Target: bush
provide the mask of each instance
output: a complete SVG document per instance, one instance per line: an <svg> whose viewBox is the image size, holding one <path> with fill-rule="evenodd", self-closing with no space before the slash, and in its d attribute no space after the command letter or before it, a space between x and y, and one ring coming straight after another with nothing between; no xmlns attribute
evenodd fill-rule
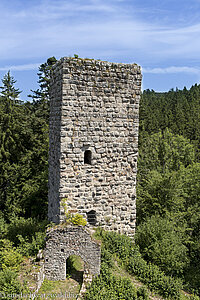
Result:
<svg viewBox="0 0 200 300"><path fill-rule="evenodd" d="M71 222L75 225L80 225L84 226L88 223L87 222L83 217L83 216L77 213L76 215L75 213L75 215L71 217Z"/></svg>
<svg viewBox="0 0 200 300"><path fill-rule="evenodd" d="M141 299L147 300L150 298L138 298L136 289L133 285L130 279L118 277L111 274L111 266L113 266L112 255L108 249L102 248L101 265L101 271L100 275L93 280L91 285L85 294L84 299L89 300L105 300L103 299L109 300L122 299L120 300Z"/></svg>
<svg viewBox="0 0 200 300"><path fill-rule="evenodd" d="M118 234L114 232L107 232L98 228L97 235L103 242L104 247L111 253L118 255L122 262L125 266L128 272L135 275L152 290L158 292L162 296L166 297L170 297L174 299L179 299L180 295L180 290L182 286L181 282L172 278L172 277L165 275L165 273L160 270L159 267L145 261L142 257L137 246L134 245L132 240L128 236Z"/></svg>
<svg viewBox="0 0 200 300"><path fill-rule="evenodd" d="M23 289L20 283L18 282L17 277L17 273L11 270L7 269L3 271L0 271L0 286L1 298L2 300L6 300L9 298L5 295L11 294L15 294L13 293L19 294L21 293Z"/></svg>
<svg viewBox="0 0 200 300"><path fill-rule="evenodd" d="M28 238L23 238L23 236L22 235L18 235L17 237L19 240L18 250L22 255L27 256L33 256L37 254L39 250L44 248L45 243L45 239L46 233L44 232L37 232L36 231L35 236L32 236L32 240L30 243Z"/></svg>
<svg viewBox="0 0 200 300"><path fill-rule="evenodd" d="M40 222L36 219L30 218L26 219L22 217L21 217L17 219L13 219L9 225L8 224L8 229L7 238L14 243L15 246L18 246L21 242L19 238L19 236L23 237L26 241L32 242L33 237L35 237L37 232L45 232L46 227L48 223L47 219L42 222Z"/></svg>
<svg viewBox="0 0 200 300"><path fill-rule="evenodd" d="M146 260L156 264L164 271L169 275L178 275L183 273L189 262L188 255L188 248L184 245L185 237L184 228L178 228L175 223L168 218L162 218L158 216L153 216L147 219L144 223L138 225L136 232L135 239L137 245L139 245L141 253Z"/></svg>
<svg viewBox="0 0 200 300"><path fill-rule="evenodd" d="M45 242L46 229L47 221L40 222L36 219L30 218L26 219L21 217L17 219L13 219L7 228L7 232L6 236L18 249L21 254L27 256L32 256L37 254L39 249L43 249Z"/></svg>
<svg viewBox="0 0 200 300"><path fill-rule="evenodd" d="M67 224L71 224L85 226L87 223L86 219L84 219L84 218L81 214L75 213L76 214L72 213L69 209L68 211L67 203L66 205L67 198L63 198L60 203L62 208L64 209L65 219L65 223Z"/></svg>
<svg viewBox="0 0 200 300"><path fill-rule="evenodd" d="M22 262L22 255L18 252L16 248L14 248L12 243L8 240L4 240L6 239L0 241L0 267L3 271L8 269L11 270L18 270L21 262Z"/></svg>
<svg viewBox="0 0 200 300"><path fill-rule="evenodd" d="M7 225L4 219L3 214L4 213L0 212L0 239L6 238L5 237L5 236L7 232Z"/></svg>
<svg viewBox="0 0 200 300"><path fill-rule="evenodd" d="M171 297L174 299L179 299L180 295L180 290L182 287L182 285L180 281L173 278L164 274L159 268L159 267L150 263L149 264L144 260L142 258L140 254L138 254L134 253L137 255L131 257L128 265L127 266L127 270L131 273L135 275L145 284L152 290L159 293L161 296L166 297L166 298Z"/></svg>
<svg viewBox="0 0 200 300"><path fill-rule="evenodd" d="M141 286L137 291L137 299L140 300L145 299L143 300L148 300L149 298L149 294L147 288L143 286Z"/></svg>

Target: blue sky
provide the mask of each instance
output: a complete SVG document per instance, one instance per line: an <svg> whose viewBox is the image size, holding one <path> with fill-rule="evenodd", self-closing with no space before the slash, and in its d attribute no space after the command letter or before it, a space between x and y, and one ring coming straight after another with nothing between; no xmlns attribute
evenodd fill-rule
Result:
<svg viewBox="0 0 200 300"><path fill-rule="evenodd" d="M1 14L0 23L0 78L10 69L17 82L17 86L23 91L21 98L25 101L31 89L37 89L37 76L38 66L49 57L54 56L58 59L64 56L72 56L77 53L80 57L84 57L106 60L114 62L137 63L142 66L143 74L143 89L153 89L157 91L165 91L177 87L181 90L185 85L188 89L192 84L199 83L200 79L200 0L95 0L0 0L0 10Z"/></svg>

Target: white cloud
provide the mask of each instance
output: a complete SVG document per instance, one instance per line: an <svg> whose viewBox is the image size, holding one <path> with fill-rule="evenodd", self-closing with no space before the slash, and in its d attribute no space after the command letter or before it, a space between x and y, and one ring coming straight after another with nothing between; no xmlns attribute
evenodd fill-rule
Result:
<svg viewBox="0 0 200 300"><path fill-rule="evenodd" d="M35 70L39 68L37 67L39 67L41 63L37 63L33 64L29 64L17 65L13 65L2 67L0 67L0 71L9 71L7 70L14 71L20 71Z"/></svg>
<svg viewBox="0 0 200 300"><path fill-rule="evenodd" d="M129 12L128 7L122 5L127 1L105 0L75 0L71 1L67 0L39 0L37 1L31 1L21 9L17 9L13 7L13 11L9 11L5 6L1 12L0 29L0 59L19 59L23 58L30 61L33 57L38 59L54 55L57 57L77 53L81 55L91 56L96 58L111 59L116 56L124 58L128 57L143 64L148 61L154 63L157 61L175 59L199 59L200 47L200 24L175 28L170 24L164 27L157 23L153 23L139 17L133 1Z"/></svg>
<svg viewBox="0 0 200 300"><path fill-rule="evenodd" d="M142 68L142 72L144 73L159 74L163 74L180 73L185 73L196 74L200 75L200 68L194 67L182 67L170 66L172 67L160 68Z"/></svg>
<svg viewBox="0 0 200 300"><path fill-rule="evenodd" d="M31 8L19 10L20 11L14 11L11 15L12 17L25 19L30 20L46 21L44 20L52 21L56 19L58 20L62 18L66 18L78 15L80 19L81 17L80 13L87 14L94 13L95 16L98 12L104 13L108 13L108 14L117 12L117 6L111 2L107 1L85 0L84 1L80 0L69 1L63 0L44 0L38 5L32 6Z"/></svg>

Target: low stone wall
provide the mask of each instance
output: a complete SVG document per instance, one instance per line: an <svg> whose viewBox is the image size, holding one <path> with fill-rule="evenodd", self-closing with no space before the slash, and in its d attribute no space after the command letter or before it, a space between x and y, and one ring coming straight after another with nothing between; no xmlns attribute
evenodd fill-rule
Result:
<svg viewBox="0 0 200 300"><path fill-rule="evenodd" d="M78 300L84 299L82 298L86 292L87 287L92 283L93 277L90 273L86 270L83 275L83 282L79 293Z"/></svg>
<svg viewBox="0 0 200 300"><path fill-rule="evenodd" d="M44 262L42 262L44 261L40 262L40 265L41 267L38 273L37 280L37 288L35 292L35 294L37 294L43 282L45 277Z"/></svg>
<svg viewBox="0 0 200 300"><path fill-rule="evenodd" d="M101 254L100 245L92 239L90 234L87 229L82 226L64 226L60 225L50 229L47 233L46 240L46 247L44 251L45 264L44 265L45 273L45 277L49 280L66 280L66 261L69 256L74 255L80 256L84 262L84 269L92 275L98 275L100 272L100 260Z"/></svg>

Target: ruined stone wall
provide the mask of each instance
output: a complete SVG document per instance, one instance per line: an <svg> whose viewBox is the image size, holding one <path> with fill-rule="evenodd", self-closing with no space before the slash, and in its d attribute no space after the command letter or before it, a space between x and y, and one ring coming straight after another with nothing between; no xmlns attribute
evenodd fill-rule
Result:
<svg viewBox="0 0 200 300"><path fill-rule="evenodd" d="M100 262L101 252L99 244L92 240L90 233L84 228L80 226L70 226L66 227L58 226L59 227L52 228L47 232L46 241L46 246L44 251L45 263L45 278L49 280L66 280L66 261L69 256L74 255L80 256L84 262L84 269L86 274L97 275L100 273Z"/></svg>
<svg viewBox="0 0 200 300"><path fill-rule="evenodd" d="M64 216L60 202L64 197L69 210L79 212L88 219L88 226L99 225L108 230L113 230L133 236L135 228L136 212L136 180L138 147L139 105L141 85L141 68L135 64L121 64L83 59L63 58L54 66L51 85L50 134L49 179L49 219L57 223L63 220Z"/></svg>
<svg viewBox="0 0 200 300"><path fill-rule="evenodd" d="M60 196L59 198L60 192L60 166L61 160L60 162L61 156L61 128L62 106L62 89L63 75L62 70L58 64L54 71L56 75L55 77L52 77L51 83L52 87L51 89L50 112L49 135L49 167L48 190L48 219L58 224L60 220Z"/></svg>

